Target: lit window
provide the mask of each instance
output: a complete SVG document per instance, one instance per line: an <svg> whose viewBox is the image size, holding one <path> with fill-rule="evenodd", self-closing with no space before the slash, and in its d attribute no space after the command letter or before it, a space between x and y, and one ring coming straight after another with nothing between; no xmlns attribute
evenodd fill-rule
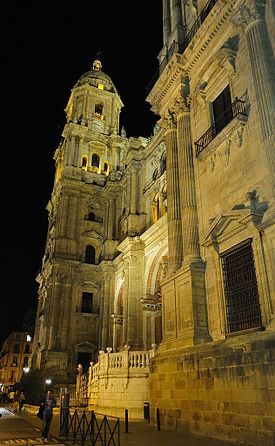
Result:
<svg viewBox="0 0 275 446"><path fill-rule="evenodd" d="M95 106L95 116L97 117L101 117L103 114L103 103L97 103Z"/></svg>
<svg viewBox="0 0 275 446"><path fill-rule="evenodd" d="M94 153L92 156L91 164L92 170L92 171L97 172L98 168L99 168L100 158L98 154Z"/></svg>

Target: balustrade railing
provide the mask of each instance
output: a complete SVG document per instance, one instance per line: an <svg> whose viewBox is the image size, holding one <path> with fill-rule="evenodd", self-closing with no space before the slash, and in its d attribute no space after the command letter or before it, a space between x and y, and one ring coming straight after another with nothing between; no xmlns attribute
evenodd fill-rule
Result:
<svg viewBox="0 0 275 446"><path fill-rule="evenodd" d="M114 353L107 353L99 355L99 361L95 364L91 366L91 377L92 381L98 379L101 374L117 375L117 373L123 373L127 371L127 373L148 373L148 369L150 361L150 359L153 355L153 350L151 351L125 351Z"/></svg>

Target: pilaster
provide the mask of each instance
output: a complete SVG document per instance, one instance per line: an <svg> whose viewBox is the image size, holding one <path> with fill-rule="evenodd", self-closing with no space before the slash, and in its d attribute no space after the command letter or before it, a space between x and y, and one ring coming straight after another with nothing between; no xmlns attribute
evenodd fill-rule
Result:
<svg viewBox="0 0 275 446"><path fill-rule="evenodd" d="M265 7L266 1L260 0L249 0L241 6L232 21L242 29L245 36L249 57L251 67L251 71L257 103L262 139L265 150L267 162L273 187L273 193L275 196L275 156L274 145L275 101L275 68L274 59L271 46L269 39L265 18Z"/></svg>

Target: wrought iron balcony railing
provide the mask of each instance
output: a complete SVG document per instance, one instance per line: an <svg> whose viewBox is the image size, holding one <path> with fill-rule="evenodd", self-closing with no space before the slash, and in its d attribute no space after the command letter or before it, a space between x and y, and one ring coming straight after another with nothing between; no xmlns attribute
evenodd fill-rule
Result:
<svg viewBox="0 0 275 446"><path fill-rule="evenodd" d="M235 100L228 109L226 109L207 131L203 134L199 140L195 142L196 152L196 158L205 148L222 130L229 122L239 114L247 116L245 109L245 102L237 98Z"/></svg>

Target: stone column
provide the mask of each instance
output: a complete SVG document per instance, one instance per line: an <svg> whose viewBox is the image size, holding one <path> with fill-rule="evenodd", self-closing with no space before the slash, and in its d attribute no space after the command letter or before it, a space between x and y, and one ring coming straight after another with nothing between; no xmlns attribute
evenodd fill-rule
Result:
<svg viewBox="0 0 275 446"><path fill-rule="evenodd" d="M240 6L237 14L233 19L234 23L242 27L245 35L251 67L251 73L253 81L257 103L261 132L269 169L271 175L273 186L273 191L275 194L275 162L274 139L275 107L275 74L274 59L265 20L265 1L261 0L248 0L245 5Z"/></svg>
<svg viewBox="0 0 275 446"><path fill-rule="evenodd" d="M162 0L163 16L163 42L165 46L171 32L171 26L170 7L170 0Z"/></svg>
<svg viewBox="0 0 275 446"><path fill-rule="evenodd" d="M75 136L73 137L72 138L73 147L72 150L74 151L74 155L72 164L74 167L78 167L79 161L79 150L80 140L79 136Z"/></svg>
<svg viewBox="0 0 275 446"><path fill-rule="evenodd" d="M110 301L110 290L111 280L110 276L104 276L102 279L102 285L101 308L101 348L104 349L111 343L109 330L110 326L110 307L109 309Z"/></svg>
<svg viewBox="0 0 275 446"><path fill-rule="evenodd" d="M71 299L72 287L71 283L66 283L64 287L63 286L64 299L64 303L62 315L62 323L60 329L61 337L60 342L61 350L67 350L68 346L68 333L71 321Z"/></svg>
<svg viewBox="0 0 275 446"><path fill-rule="evenodd" d="M130 208L130 214L136 215L137 211L137 201L138 181L138 171L137 167L138 167L135 162L133 162L131 168L131 189Z"/></svg>
<svg viewBox="0 0 275 446"><path fill-rule="evenodd" d="M167 212L168 234L169 266L170 272L178 270L181 266L182 263L183 249L180 204L179 180L178 159L177 137L176 120L175 115L169 111L168 114L160 120L160 125L165 128L166 150L166 165L167 187Z"/></svg>
<svg viewBox="0 0 275 446"><path fill-rule="evenodd" d="M180 195L184 252L184 260L183 265L187 265L194 262L201 261L199 240L198 221L194 167L194 161L192 143L190 119L190 110L188 102L188 80L187 79L183 87L185 90L178 98L175 104L175 110L177 113L177 136L178 150L179 166L180 188Z"/></svg>
<svg viewBox="0 0 275 446"><path fill-rule="evenodd" d="M173 32L177 27L182 26L182 21L181 4L181 0L170 0L170 4L171 24L171 32Z"/></svg>
<svg viewBox="0 0 275 446"><path fill-rule="evenodd" d="M49 340L48 349L51 350L55 350L57 346L57 334L59 314L61 294L62 288L61 277L57 274L51 290L52 291L51 302L52 304L50 308L47 308L47 311L51 312L52 316L50 323L49 336Z"/></svg>
<svg viewBox="0 0 275 446"><path fill-rule="evenodd" d="M115 225L114 219L115 215L114 202L114 197L112 196L110 196L110 198L108 202L108 218L107 235L107 239L112 240L114 235L114 223Z"/></svg>

